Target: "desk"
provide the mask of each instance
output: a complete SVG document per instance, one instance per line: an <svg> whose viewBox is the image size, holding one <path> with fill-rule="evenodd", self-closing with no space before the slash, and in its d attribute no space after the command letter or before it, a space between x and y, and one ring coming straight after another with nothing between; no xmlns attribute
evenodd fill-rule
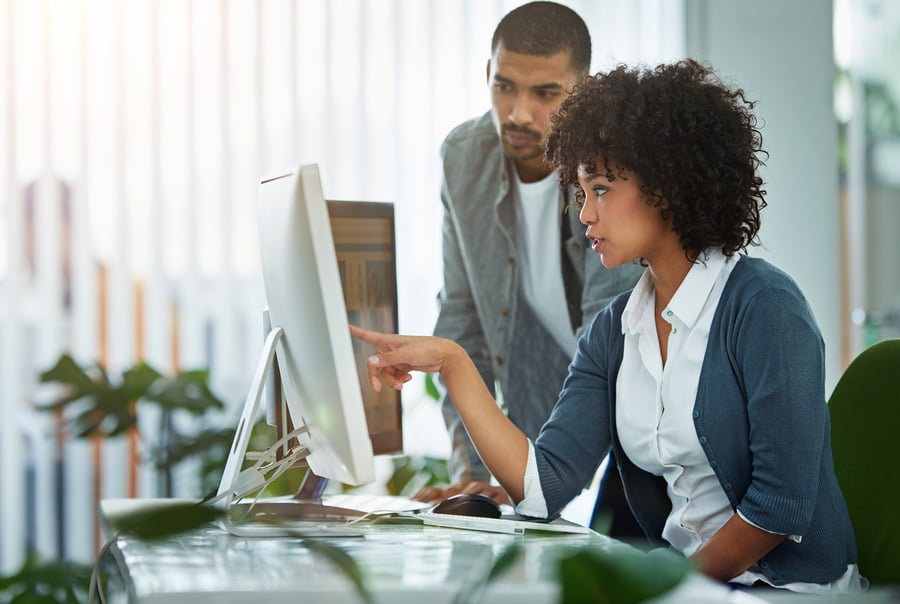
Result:
<svg viewBox="0 0 900 604"><path fill-rule="evenodd" d="M102 564L109 577L107 601L114 604L239 603L255 602L277 604L361 602L349 579L327 559L305 547L299 538L244 538L232 536L212 525L157 542L145 542L127 537L119 537ZM559 601L554 560L572 549L590 544L605 548L617 543L603 535L535 534L519 536L422 526L418 524L394 525L364 525L361 537L330 538L324 540L343 549L358 563L376 603L449 604L468 585L479 579L508 544L518 541L524 548L515 565L488 585L478 602L524 604ZM734 592L699 575L691 576L660 602L760 603L764 601L740 592Z"/></svg>

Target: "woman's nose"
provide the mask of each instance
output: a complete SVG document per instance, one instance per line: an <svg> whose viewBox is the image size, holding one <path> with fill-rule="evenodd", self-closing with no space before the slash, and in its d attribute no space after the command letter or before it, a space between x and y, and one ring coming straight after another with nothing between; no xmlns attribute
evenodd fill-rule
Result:
<svg viewBox="0 0 900 604"><path fill-rule="evenodd" d="M579 219L582 224L587 225L593 224L596 218L596 214L591 207L592 204L587 200L585 200L580 210L579 215Z"/></svg>

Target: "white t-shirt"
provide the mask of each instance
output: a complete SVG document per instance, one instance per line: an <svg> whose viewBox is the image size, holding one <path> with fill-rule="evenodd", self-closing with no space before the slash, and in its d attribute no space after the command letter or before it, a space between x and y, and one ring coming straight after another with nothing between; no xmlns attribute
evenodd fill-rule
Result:
<svg viewBox="0 0 900 604"><path fill-rule="evenodd" d="M514 202L517 224L517 250L521 271L522 289L528 302L543 325L567 354L574 354L576 340L571 324L562 276L561 261L560 221L562 217L561 193L556 172L535 183L523 183L512 169Z"/></svg>

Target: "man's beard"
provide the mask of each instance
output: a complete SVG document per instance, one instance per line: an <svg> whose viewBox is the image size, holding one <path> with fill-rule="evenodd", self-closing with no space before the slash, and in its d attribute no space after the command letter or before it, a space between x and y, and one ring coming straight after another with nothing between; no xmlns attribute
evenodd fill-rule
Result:
<svg viewBox="0 0 900 604"><path fill-rule="evenodd" d="M507 124L501 125L501 137L505 154L510 159L517 161L527 161L538 158L543 156L545 150L540 143L542 137L539 132L530 129ZM526 135L536 143L534 147L517 148L510 145L506 140L504 135L508 132Z"/></svg>

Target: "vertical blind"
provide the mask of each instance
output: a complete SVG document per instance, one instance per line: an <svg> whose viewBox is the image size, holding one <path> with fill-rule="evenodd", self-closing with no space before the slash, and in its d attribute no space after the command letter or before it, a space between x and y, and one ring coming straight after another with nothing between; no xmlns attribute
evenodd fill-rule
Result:
<svg viewBox="0 0 900 604"><path fill-rule="evenodd" d="M233 419L245 394L261 345L262 292L255 235L255 189L261 177L301 163L319 163L327 198L395 202L401 331L427 333L432 329L440 280L439 143L451 126L488 109L485 70L492 30L503 13L522 2L440 0L0 0L0 457L0 573L19 567L27 550L51 557L90 561L100 544L95 511L99 498L158 496L154 471L142 458L156 422L141 420L141 434L101 441L75 440L63 432L61 418L35 409L59 394L37 377L67 351L81 364L100 363L113 376L142 359L167 374L180 369L209 368L213 389L227 404ZM683 5L663 0L623 1L566 2L584 16L593 34L596 69L618 62L669 60L683 52ZM176 495L197 497L196 487L188 476L176 482Z"/></svg>

